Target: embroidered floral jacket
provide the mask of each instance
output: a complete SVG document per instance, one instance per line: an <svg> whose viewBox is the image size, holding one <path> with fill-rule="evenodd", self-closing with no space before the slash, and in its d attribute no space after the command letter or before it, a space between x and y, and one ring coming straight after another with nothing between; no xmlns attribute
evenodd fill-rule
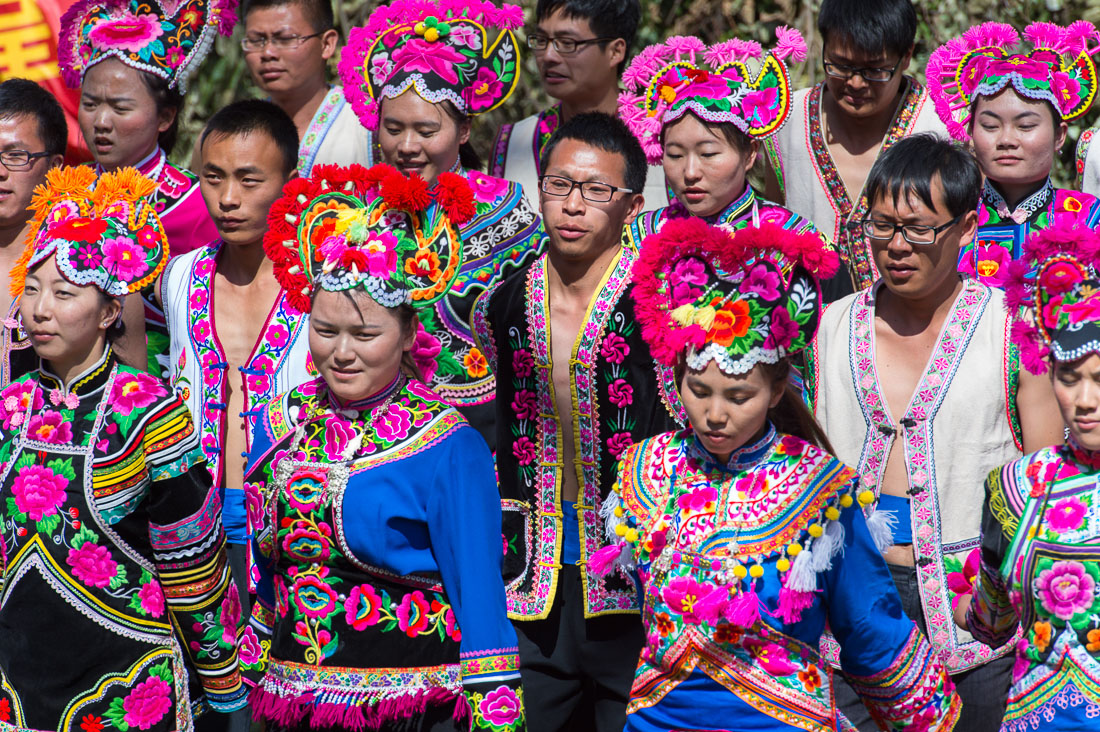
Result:
<svg viewBox="0 0 1100 732"><path fill-rule="evenodd" d="M574 463L565 465L562 456L562 430L567 424L557 413L551 375L549 306L545 255L480 298L474 309L473 328L494 372L498 376L497 425L509 443L497 452L497 471L504 515L504 575L507 583L509 615L518 620L544 619L551 610L562 558L563 535L562 496L563 470L574 470L580 490L577 502L586 617L616 613L637 613L638 605L633 584L624 572L601 578L586 572L585 559L606 545L598 512L613 483L616 462L628 445L682 422L682 410L671 369L656 366L639 332L631 296L630 272L637 255L625 247L603 277L573 348L570 363Z"/></svg>
<svg viewBox="0 0 1100 732"><path fill-rule="evenodd" d="M401 379L370 399L341 406L333 404L322 379L307 382L269 404L257 423L246 481L249 523L261 575L252 622L241 643L241 657L256 688L251 697L254 716L278 724L321 724L333 729L362 730L420 714L428 707L450 706L458 720L471 715L475 732L510 732L525 727L515 633L507 618L500 566L499 512L491 456L483 441L459 413L418 382Z"/></svg>
<svg viewBox="0 0 1100 732"><path fill-rule="evenodd" d="M65 385L43 366L0 391L0 720L22 729L81 731L92 729L192 730L187 667L196 668L209 705L225 711L243 707L246 699L237 666L236 639L242 608L229 574L220 519L221 503L204 467L197 434L186 408L159 380L118 364L109 348L101 360Z"/></svg>
<svg viewBox="0 0 1100 732"><path fill-rule="evenodd" d="M1056 189L1048 178L1045 185L1010 211L1003 197L994 185L986 180L978 210L978 231L973 241L959 250L959 271L974 277L992 287L1003 287L1008 277L1008 263L1020 258L1024 241L1032 232L1048 228L1056 215L1061 222L1070 217L1083 227L1094 228L1100 223L1100 200L1089 194L1066 189Z"/></svg>
<svg viewBox="0 0 1100 732"><path fill-rule="evenodd" d="M1014 641L1016 662L1002 729L1011 732L1042 730L1082 730L1092 728L1100 703L1100 492L1096 486L1100 471L1100 456L1081 449L1072 441L1067 445L1043 449L991 472L985 486L987 499L983 510L981 559L968 566L968 581L978 574L977 590L967 618L974 636L995 647Z"/></svg>
<svg viewBox="0 0 1100 732"><path fill-rule="evenodd" d="M332 86L315 112L300 142L297 168L299 176L308 177L315 165L333 164L344 165L359 164L369 168L372 164L373 135L364 127L347 101L341 86Z"/></svg>
<svg viewBox="0 0 1100 732"><path fill-rule="evenodd" d="M610 541L621 539L626 563L635 567L644 597L643 620L647 634L627 708L627 731L715 728L737 720L737 729L834 731L839 728L832 690L833 672L817 652L827 622L841 642L843 671L882 729L952 730L961 706L943 665L902 607L890 575L855 502L858 482L854 471L820 449L796 437L779 434L769 424L763 434L720 463L703 449L691 428L655 436L629 448L622 458L617 489L605 511Z"/></svg>
<svg viewBox="0 0 1100 732"><path fill-rule="evenodd" d="M18 379L38 367L38 358L27 335L22 326L19 313L18 297L11 301L0 335L0 389L7 387L11 382Z"/></svg>
<svg viewBox="0 0 1100 732"><path fill-rule="evenodd" d="M482 350L476 345L470 329L470 314L477 296L534 259L542 250L541 220L528 204L520 187L516 184L475 171L460 170L474 190L477 215L458 230L463 242L463 263L449 293L430 308L423 308L417 313L425 332L420 335L426 353L435 354L434 373L424 375L435 392L447 402L457 406L493 449L496 437L493 420L494 379Z"/></svg>

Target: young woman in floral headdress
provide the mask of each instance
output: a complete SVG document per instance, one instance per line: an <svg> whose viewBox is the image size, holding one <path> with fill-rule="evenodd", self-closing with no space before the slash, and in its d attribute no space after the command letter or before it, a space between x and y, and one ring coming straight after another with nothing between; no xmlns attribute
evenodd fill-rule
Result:
<svg viewBox="0 0 1100 732"><path fill-rule="evenodd" d="M230 35L236 21L236 0L188 0L160 5L140 0L109 2L102 0L78 0L62 17L59 44L59 65L67 85L82 90L78 119L86 143L94 158L96 173L133 166L156 183L148 198L163 223L172 257L208 244L219 236L204 204L196 175L167 160L176 142L183 99L189 79L211 50L216 34ZM145 294L149 371L167 380L169 343L164 318L152 295L151 288Z"/></svg>
<svg viewBox="0 0 1100 732"><path fill-rule="evenodd" d="M482 438L455 409L432 392L421 379L423 358L413 356L418 314L445 296L459 266L462 244L455 229L468 219L471 192L465 178L445 171L431 193L423 180L382 164L373 168L322 166L310 178L291 180L274 209L265 248L293 305L310 314L309 349L321 376L269 403L257 420L246 477L247 514L259 575L257 603L240 652L256 687L251 697L253 716L275 730L477 730L511 732L525 728L516 636L507 616L501 568L501 510L491 455Z"/></svg>
<svg viewBox="0 0 1100 732"><path fill-rule="evenodd" d="M382 160L407 174L421 176L434 190L442 172L453 172L466 179L474 193L469 203L474 214L458 230L464 246L457 276L449 294L430 309L420 311L419 349L434 358L424 374L431 387L444 399L458 407L493 448L495 443L494 408L495 381L486 357L476 345L468 321L477 296L534 259L543 249L540 221L517 184L479 172L481 165L468 142L472 118L500 107L516 88L520 72L518 45L512 30L523 24L523 14L519 5L498 6L481 0L397 0L372 12L365 28L352 30L339 67L344 90L364 126L375 135ZM494 27L502 29L493 40L488 33Z"/></svg>
<svg viewBox="0 0 1100 732"><path fill-rule="evenodd" d="M1063 221L1030 237L1022 249L1026 261L1012 265L1005 298L1014 317L1013 336L1027 368L1038 375L1050 371L1055 396L1069 431L1067 443L1035 452L989 473L982 519L981 562L974 599L956 609L957 622L992 648L1014 643L1016 659L1002 731L1081 731L1092 727L1100 699L1100 493L1096 487L1100 468L1100 294L1096 271L1100 261L1100 236L1076 223Z"/></svg>
<svg viewBox="0 0 1100 732"><path fill-rule="evenodd" d="M676 729L843 730L833 703L832 671L817 649L827 623L840 642L842 667L884 730L950 730L961 707L948 676L923 635L905 615L889 573L858 506L873 497L859 490L855 472L835 460L819 427L787 383L790 356L806 347L817 328L822 302L816 279L834 274L839 260L814 234L797 234L770 223L728 232L696 219L674 219L645 241L634 274L638 321L656 360L674 366L690 427L634 444L621 458L617 499L603 504L610 539L620 542L596 555L597 570L615 561L636 569L644 599L643 622L648 632L631 695L626 730L634 732Z"/></svg>
<svg viewBox="0 0 1100 732"><path fill-rule="evenodd" d="M42 365L0 392L0 661L0 721L18 729L82 731L112 729L191 731L193 718L188 685L189 665L205 696L204 707L227 713L244 707L247 697L239 675L236 646L241 604L227 565L217 489L213 489L189 412L161 381L118 363L111 346L120 326L121 299L157 278L169 256L164 230L146 198L156 184L129 168L97 177L91 167L51 169L31 204L36 214L24 255L12 273L13 295L18 295L22 322Z"/></svg>
<svg viewBox="0 0 1100 732"><path fill-rule="evenodd" d="M978 25L931 53L927 69L927 85L940 117L954 138L971 143L986 180L978 206L979 228L973 243L960 251L959 269L991 286L1003 287L1009 278L1009 263L1020 258L1025 240L1031 234L1068 217L1091 229L1100 222L1100 201L1094 195L1053 187L1050 174L1067 134L1067 124L1090 110L1097 92L1097 68L1093 57L1100 49L1100 33L1092 23L1081 20L1064 28L1048 22L1031 23L1022 34L1030 49L1021 47L1021 35L1009 25L994 22Z"/></svg>

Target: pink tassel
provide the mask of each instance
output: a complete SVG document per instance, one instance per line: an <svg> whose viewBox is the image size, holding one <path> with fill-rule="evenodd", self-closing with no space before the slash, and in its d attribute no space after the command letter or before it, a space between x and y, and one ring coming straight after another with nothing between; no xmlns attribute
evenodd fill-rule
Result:
<svg viewBox="0 0 1100 732"><path fill-rule="evenodd" d="M784 587L780 589L778 610L776 616L787 624L794 624L801 620L803 611L810 608L813 604L815 598L813 592L801 592Z"/></svg>
<svg viewBox="0 0 1100 732"><path fill-rule="evenodd" d="M753 626L760 618L759 598L755 590L755 582L748 591L742 592L731 601L726 617L735 626L746 628Z"/></svg>
<svg viewBox="0 0 1100 732"><path fill-rule="evenodd" d="M613 569L618 562L620 555L624 550L628 550L627 543L624 541L603 548L594 553L589 560L588 565L588 570L597 576L602 577L608 575Z"/></svg>

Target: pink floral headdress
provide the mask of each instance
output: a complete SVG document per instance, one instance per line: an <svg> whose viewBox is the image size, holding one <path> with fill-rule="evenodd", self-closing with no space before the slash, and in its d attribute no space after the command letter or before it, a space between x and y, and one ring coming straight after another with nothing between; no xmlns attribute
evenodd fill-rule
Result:
<svg viewBox="0 0 1100 732"><path fill-rule="evenodd" d="M371 14L364 28L352 28L338 68L346 96L365 127L371 130L378 130L380 102L384 98L394 98L411 89L431 104L449 100L464 116L482 114L498 107L515 90L520 74L518 45L512 30L523 24L523 10L516 5L497 6L485 0L397 0L379 7ZM491 44L488 31L491 26L502 30Z"/></svg>
<svg viewBox="0 0 1100 732"><path fill-rule="evenodd" d="M659 164L662 156L661 133L663 127L690 112L709 123L731 123L750 137L765 138L779 130L789 115L791 101L789 75L784 60L790 56L797 61L805 60L807 51L803 36L796 30L781 26L777 31L777 47L766 55L760 43L735 39L707 47L699 38L686 36L671 37L661 44L649 46L637 55L622 75L625 90L619 97L620 115L640 140L651 164ZM760 63L759 71L754 74L749 67L749 61Z"/></svg>
<svg viewBox="0 0 1100 732"><path fill-rule="evenodd" d="M1034 374L1046 374L1051 362L1071 362L1092 353L1100 353L1100 284L1096 272L1100 259L1100 234L1070 218L1057 217L1053 226L1033 234L1024 242L1022 258L1009 264L1009 277L1005 287L1006 307L1013 318L1011 336L1020 351L1021 362Z"/></svg>
<svg viewBox="0 0 1100 732"><path fill-rule="evenodd" d="M953 39L933 52L927 66L927 84L937 112L953 137L967 142L973 102L980 96L994 96L1009 86L1022 97L1049 102L1065 121L1083 115L1092 105L1097 90L1097 70L1093 57L1100 48L1100 33L1091 22L1079 20L1065 28L1048 22L1034 22L1024 30L1023 38L1032 48L1028 51L1020 48L1021 36L1013 27L1003 23L989 22L971 28L961 36Z"/></svg>
<svg viewBox="0 0 1100 732"><path fill-rule="evenodd" d="M712 358L726 374L746 374L758 363L774 363L805 348L816 333L821 307L821 294L816 279L832 277L839 265L838 257L813 233L800 234L770 223L734 231L710 225L698 218L669 219L661 231L646 238L633 272L636 312L644 338L657 362L673 367L683 356L691 369L703 369Z"/></svg>
<svg viewBox="0 0 1100 732"><path fill-rule="evenodd" d="M79 87L88 69L100 61L113 57L132 67L167 80L170 87L186 93L188 79L210 51L216 34L230 36L237 20L236 12L237 0L162 0L158 3L147 0L78 0L62 16L58 52L60 69L67 86Z"/></svg>
<svg viewBox="0 0 1100 732"><path fill-rule="evenodd" d="M54 168L47 172L46 182L35 189L30 208L34 211L24 251L11 272L11 294L17 297L22 294L27 272L55 254L58 271L69 281L79 286L92 284L108 295L118 297L138 291L155 281L166 265L169 255L168 243L161 221L147 198L157 185L133 168L125 168L99 176L88 166Z"/></svg>

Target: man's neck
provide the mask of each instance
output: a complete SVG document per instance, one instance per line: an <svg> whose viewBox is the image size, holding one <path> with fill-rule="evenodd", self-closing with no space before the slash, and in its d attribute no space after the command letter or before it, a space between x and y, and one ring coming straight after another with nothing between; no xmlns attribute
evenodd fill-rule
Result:
<svg viewBox="0 0 1100 732"><path fill-rule="evenodd" d="M21 222L6 224L0 224L0 257L3 257L6 252L16 251L21 254L30 223L29 219Z"/></svg>
<svg viewBox="0 0 1100 732"><path fill-rule="evenodd" d="M569 260L556 255L553 246L549 248L547 255L547 278L550 298L560 298L587 303L591 301L609 268L621 249L621 244L617 242L592 258L581 261Z"/></svg>
<svg viewBox="0 0 1100 732"><path fill-rule="evenodd" d="M938 325L937 330L942 330L942 325L964 286L962 278L949 278L937 290L918 298L905 298L897 296L883 284L877 292L875 314L887 322L898 335L905 336L916 335L926 331L931 325Z"/></svg>
<svg viewBox="0 0 1100 732"><path fill-rule="evenodd" d="M617 85L611 85L603 94L581 99L561 99L561 123L568 122L574 115L593 112L601 112L610 116L616 116L618 112L618 100L619 90Z"/></svg>
<svg viewBox="0 0 1100 732"><path fill-rule="evenodd" d="M989 180L990 184L1001 194L1010 211L1014 211L1022 202L1040 190L1046 185L1049 178L1045 177L1039 181L1030 183L1014 184L1005 184Z"/></svg>
<svg viewBox="0 0 1100 732"><path fill-rule="evenodd" d="M864 117L853 117L844 113L831 93L825 87L821 100L829 136L841 144L853 154L861 152L880 144L888 132L896 114L897 106L907 89L907 84L903 84L893 102L875 115Z"/></svg>
<svg viewBox="0 0 1100 732"><path fill-rule="evenodd" d="M316 84L300 88L279 95L271 94L272 101L291 117L299 133L300 138L304 136L317 110L324 100L329 88L322 80L320 84Z"/></svg>
<svg viewBox="0 0 1100 732"><path fill-rule="evenodd" d="M253 243L244 245L223 243L219 253L217 272L234 286L245 287L252 285L263 278L274 277L273 264L266 256L263 249L263 241L261 239Z"/></svg>

